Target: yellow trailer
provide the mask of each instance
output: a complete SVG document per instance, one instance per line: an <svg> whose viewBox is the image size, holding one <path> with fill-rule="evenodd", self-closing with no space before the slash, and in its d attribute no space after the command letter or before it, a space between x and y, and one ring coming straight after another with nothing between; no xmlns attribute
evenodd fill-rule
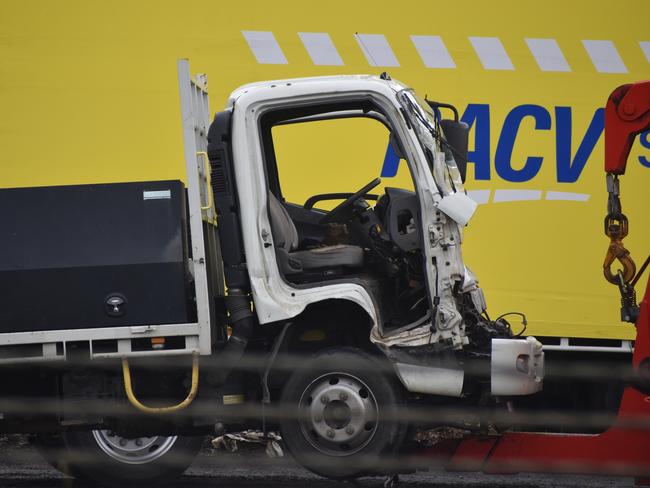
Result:
<svg viewBox="0 0 650 488"><path fill-rule="evenodd" d="M641 0L631 1L613 22L606 2L550 0L537 10L520 2L504 0L468 4L417 2L406 5L334 0L312 6L290 1L270 12L267 2L199 2L192 8L178 2L4 2L0 7L0 144L4 155L0 173L1 187L15 187L185 178L175 79L175 59L190 56L194 67L210 74L211 107L221 109L231 88L251 81L314 75L387 72L434 100L450 102L459 107L461 118L472 126L467 189L480 206L465 235L465 259L481 279L492 310L520 310L528 314L528 333L544 338L547 349L595 348L605 351L630 351L634 328L622 322L597 262L603 259L608 241L600 231L606 193L602 173L603 95L621 84L650 77L650 37L647 32L650 4ZM404 168L367 151L375 134L372 127L351 121L348 130L358 131L358 145L339 146L335 130L322 121L317 130L279 135L302 141L301 151L285 154L297 191L286 198L297 203L347 176L352 191L359 187L356 169L374 165L388 187L405 178ZM633 148L624 187L624 210L632 222L643 222L650 200L647 189L650 172L650 135L645 132ZM650 229L633 225L626 243L634 254L643 258L650 248Z"/></svg>

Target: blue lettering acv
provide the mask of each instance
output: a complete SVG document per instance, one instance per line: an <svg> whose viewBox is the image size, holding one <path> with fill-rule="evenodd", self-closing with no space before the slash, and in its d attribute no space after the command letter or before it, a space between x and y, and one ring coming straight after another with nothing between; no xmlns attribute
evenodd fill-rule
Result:
<svg viewBox="0 0 650 488"><path fill-rule="evenodd" d="M557 181L563 183L572 183L577 181L604 128L604 109L600 108L596 110L575 155L572 160L571 153L572 123L572 114L571 107L555 107L556 125L556 149Z"/></svg>
<svg viewBox="0 0 650 488"><path fill-rule="evenodd" d="M639 139L642 146L647 149L650 149L650 131L647 131L639 135ZM640 164L646 167L650 168L650 161L647 157L643 156L639 156L639 160Z"/></svg>
<svg viewBox="0 0 650 488"><path fill-rule="evenodd" d="M470 128L474 125L474 149L468 152L467 158L469 163L474 163L474 174L475 180L490 180L490 114L489 105L485 104L469 104L461 117L461 121L467 123Z"/></svg>
<svg viewBox="0 0 650 488"><path fill-rule="evenodd" d="M551 117L548 111L543 107L536 105L521 105L516 107L507 115L497 146L495 157L495 168L498 175L506 181L517 182L523 182L528 181L535 177L541 168L543 157L537 156L529 156L522 168L517 170L513 168L511 159L515 140L521 123L524 118L528 116L535 118L535 130L549 130L551 127Z"/></svg>

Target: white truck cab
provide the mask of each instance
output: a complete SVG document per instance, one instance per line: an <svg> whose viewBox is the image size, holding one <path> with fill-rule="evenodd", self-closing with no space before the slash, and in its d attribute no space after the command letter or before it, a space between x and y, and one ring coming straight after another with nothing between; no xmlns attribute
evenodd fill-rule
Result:
<svg viewBox="0 0 650 488"><path fill-rule="evenodd" d="M479 346L476 330L485 327L498 342L493 367L500 369L491 387L493 395L531 394L541 388L543 357L538 341L512 338L505 323L491 322L485 317L486 301L476 279L462 260L463 229L473 215L477 205L466 194L456 160L468 148L453 148L444 131L464 126L457 121L442 121L431 105L417 96L414 91L386 76L338 76L271 81L245 85L231 93L225 111L217 115L209 137L218 141L211 147L223 151L223 140L230 141L232 177L237 190L239 220L251 290L260 325L296 318L310 305L328 300L348 301L363 309L371 325L370 340L391 358L403 357L388 351L441 347L455 351ZM315 121L343 119L353 117L370 117L387 126L393 148L407 163L415 192L392 188L377 198L373 209L364 198L380 181L376 179L354 193L317 196L317 202L334 197L344 201L328 212L315 208L313 201L302 207L283 199L273 152L272 128L277 125L310 123ZM425 363L416 368L394 360L398 376L411 392L461 395L464 380L456 364L450 364L450 373L442 375L439 363L435 361L437 374L425 375ZM315 222L325 227L336 223L350 228L346 241L328 245L312 241L303 249L300 228ZM384 302L398 297L388 297L381 287L394 288L400 278L411 290L418 289L411 299L408 313ZM511 371L503 371L503 361L512 365ZM213 166L222 164L219 157L211 159ZM229 246L222 236L221 247Z"/></svg>

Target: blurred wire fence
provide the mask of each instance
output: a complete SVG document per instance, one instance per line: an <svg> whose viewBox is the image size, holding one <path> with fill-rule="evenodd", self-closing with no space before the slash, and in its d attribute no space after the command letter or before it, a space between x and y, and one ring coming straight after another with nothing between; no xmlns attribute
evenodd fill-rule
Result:
<svg viewBox="0 0 650 488"><path fill-rule="evenodd" d="M201 357L199 395L190 407L169 415L147 416L135 409L125 398L119 362L76 360L50 364L2 366L0 372L4 387L0 402L0 431L23 433L13 443L33 442L51 463L66 473L66 464L98 463L96 455L60 440L61 432L105 431L106 435L121 438L146 438L195 435L210 440L217 439L219 462L222 466L241 464L242 456L228 456L227 451L249 452L248 443L259 445L260 453L293 454L284 444L281 426L284 421L309 422L314 413L307 406L284 402L280 393L295 371L320 371L309 355L278 354L270 368L268 354L250 354L244 356L234 368L218 357ZM530 397L490 398L489 393L489 370L479 366L466 370L467 381L479 386L467 390L460 399L403 393L397 403L379 406L378 422L404 425L404 440L395 451L357 453L353 456L301 453L301 460L307 459L312 467L344 466L350 462L368 472L387 474L447 468L456 448L466 439L493 439L508 433L521 432L563 433L568 435L595 436L612 428L638 432L650 438L650 388L647 377L632 366L631 355L620 354L606 360L584 357L548 357L545 390ZM132 360L134 387L148 405L168 405L185 396L189 383L190 359L181 357ZM650 452L646 452L641 463L594 466L569 457L559 469L564 472L591 472L650 477ZM626 388L635 395L640 395L647 406L619 416L619 407ZM394 371L388 360L370 364L367 373L395 382ZM552 468L525 460L513 460L512 464L500 466L505 471L545 471ZM239 389L232 390L218 381L225 369L238 376ZM239 398L235 403L224 402L225 397L235 395ZM467 465L467 469L480 471L481 466ZM174 453L170 453L167 460L174 464ZM152 382L162 388L151 388Z"/></svg>

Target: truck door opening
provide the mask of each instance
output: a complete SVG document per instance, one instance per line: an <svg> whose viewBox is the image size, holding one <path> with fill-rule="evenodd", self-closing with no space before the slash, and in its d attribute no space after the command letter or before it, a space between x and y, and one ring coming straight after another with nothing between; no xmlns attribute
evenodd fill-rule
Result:
<svg viewBox="0 0 650 488"><path fill-rule="evenodd" d="M418 320L426 320L429 310L420 249L422 236L419 226L419 208L410 171L405 161L400 159L399 141L392 133L384 116L366 102L354 104L336 104L336 110L331 105L273 112L262 117L262 130L269 187L269 213L279 269L286 281L299 286L313 286L326 280L361 280L372 292L382 311L381 315L386 329L398 328ZM391 177L380 179L389 144L397 159L397 169Z"/></svg>

